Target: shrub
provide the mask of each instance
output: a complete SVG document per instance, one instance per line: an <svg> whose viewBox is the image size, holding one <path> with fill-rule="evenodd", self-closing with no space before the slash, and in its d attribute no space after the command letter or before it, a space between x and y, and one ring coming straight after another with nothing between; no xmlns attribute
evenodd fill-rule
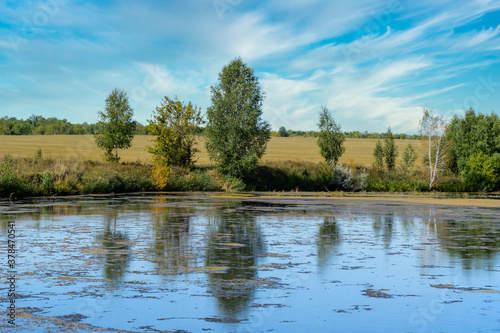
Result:
<svg viewBox="0 0 500 333"><path fill-rule="evenodd" d="M164 164L155 163L152 168L152 175L153 183L156 189L161 190L165 190L167 186L168 180L168 178L170 174L170 166L162 165Z"/></svg>
<svg viewBox="0 0 500 333"><path fill-rule="evenodd" d="M171 170L166 189L173 191L211 191L220 190L221 186L220 187L217 181L218 180L213 177L206 171L199 170L191 171L185 168L176 167L172 167Z"/></svg>
<svg viewBox="0 0 500 333"><path fill-rule="evenodd" d="M367 185L367 179L368 175L363 172L355 176L351 168L345 167L341 164L339 164L332 166L333 172L333 176L330 184L334 187L335 190L348 191L355 191L364 190Z"/></svg>
<svg viewBox="0 0 500 333"><path fill-rule="evenodd" d="M10 155L6 155L3 160L0 166L0 195L9 195L17 190L19 185L19 181L16 176L15 169L14 171L15 160Z"/></svg>
<svg viewBox="0 0 500 333"><path fill-rule="evenodd" d="M467 188L472 191L490 191L498 187L498 183L500 178L495 165L498 159L496 156L491 158L479 151L479 152L470 156L465 165L462 175Z"/></svg>
<svg viewBox="0 0 500 333"><path fill-rule="evenodd" d="M54 183L55 179L53 173L50 171L46 171L43 173L42 180L42 190L44 195L52 195L54 192Z"/></svg>
<svg viewBox="0 0 500 333"><path fill-rule="evenodd" d="M383 169L384 165L384 150L382 144L380 140L377 141L373 154L375 159L374 165L373 166L377 169Z"/></svg>
<svg viewBox="0 0 500 333"><path fill-rule="evenodd" d="M235 177L227 177L226 182L226 187L225 185L226 190L233 192L239 192L244 191L246 186L244 182L240 179Z"/></svg>
<svg viewBox="0 0 500 333"><path fill-rule="evenodd" d="M36 152L34 157L37 161L38 160L42 158L42 150L40 147Z"/></svg>
<svg viewBox="0 0 500 333"><path fill-rule="evenodd" d="M413 167L417 158L417 156L414 147L410 144L406 147L402 157L401 166L402 170L406 172L410 171Z"/></svg>
<svg viewBox="0 0 500 333"><path fill-rule="evenodd" d="M86 174L81 178L82 188L82 194L96 194L109 193L108 182L107 177L100 173L96 172L91 172Z"/></svg>

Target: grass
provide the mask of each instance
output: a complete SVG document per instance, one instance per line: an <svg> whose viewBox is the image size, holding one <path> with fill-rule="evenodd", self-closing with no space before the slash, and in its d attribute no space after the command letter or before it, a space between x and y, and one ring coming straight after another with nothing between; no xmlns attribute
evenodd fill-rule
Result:
<svg viewBox="0 0 500 333"><path fill-rule="evenodd" d="M85 160L102 161L103 152L96 146L92 135L44 135L10 136L0 135L0 156L7 154L17 157L33 157L40 148L43 157L58 158L73 158ZM323 160L319 153L319 149L316 144L316 138L296 137L272 137L263 158L263 162L278 161L297 161L319 162ZM346 151L339 161L345 164L369 166L373 161L373 152L377 139L355 139L347 138L345 143ZM120 150L119 155L122 162L135 162L140 161L147 164L151 158L150 154L146 152L146 146L150 144L151 136L136 135L132 143L132 147L126 150ZM416 140L395 140L399 153L400 159L406 146L410 143L414 146L421 157L422 153L420 141ZM197 145L200 151L195 157L198 165L206 165L210 163L202 138Z"/></svg>
<svg viewBox="0 0 500 333"><path fill-rule="evenodd" d="M263 162L248 180L227 179L215 172L213 166L202 166L189 170L184 168L172 167L167 177L166 186L160 189L164 191L289 191L297 192L308 191L332 191L341 190L346 191L399 192L428 192L428 183L425 172L420 169L410 174L396 170L390 173L359 165L350 165L350 179L365 179L355 186L341 187L336 183L333 169L328 164L305 161L289 161L272 160ZM0 159L0 198L4 197L18 198L28 196L41 196L117 193L157 191L152 175L152 167L151 163L133 162L125 162L114 164L71 157L64 158L34 157L22 157L14 158L7 156ZM458 177L449 175L437 184L436 191L460 192L464 190L463 182Z"/></svg>
<svg viewBox="0 0 500 333"><path fill-rule="evenodd" d="M136 192L158 190L153 179L150 157L145 148L149 143L151 136L136 136L130 149L120 151L121 163L117 164L103 162L102 152L95 146L92 135L64 135L46 136L0 136L0 197L18 197L34 195L63 195ZM160 188L165 191L330 191L345 189L332 180L337 179L332 170L322 159L319 153L315 138L294 137L286 138L272 137L266 153L257 170L250 178L243 181L236 179L226 179L215 172L214 167L210 163L202 142L198 143L200 150L196 167L191 170L173 167L165 177L167 185ZM363 179L361 186L349 187L351 191L365 190L375 192L428 192L428 183L425 171L418 168L411 174L396 170L392 172L379 171L370 167L373 160L372 152L377 139L346 139L346 151L340 162L352 170L351 179ZM436 184L435 191L461 192L466 190L461 179L453 175L446 175ZM422 148L418 140L396 140L400 158L407 143L412 143L421 157ZM5 159L5 155L14 156Z"/></svg>
<svg viewBox="0 0 500 333"><path fill-rule="evenodd" d="M36 195L43 195L47 196L56 195L91 194L149 191L154 190L150 175L150 166L137 163L131 163L113 164L73 158L20 158L12 159L8 157L0 160L0 197Z"/></svg>

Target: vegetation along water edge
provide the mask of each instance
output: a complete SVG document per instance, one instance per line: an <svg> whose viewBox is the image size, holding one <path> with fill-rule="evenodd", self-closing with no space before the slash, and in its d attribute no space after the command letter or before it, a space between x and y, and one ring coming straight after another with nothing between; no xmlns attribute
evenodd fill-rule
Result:
<svg viewBox="0 0 500 333"><path fill-rule="evenodd" d="M477 113L471 108L462 116L456 114L450 122L427 109L423 110L418 135L395 135L389 126L386 133L370 139L353 138L353 132L345 133L325 105L318 108L318 130L305 137L294 137L284 127L275 133L262 116L263 95L258 76L238 57L222 68L217 83L211 87L211 105L207 110L205 119L199 107L166 96L145 127L135 122L126 91L114 89L106 99L104 109L98 113L100 122L77 133L94 133L82 136L72 143L68 136L63 137L50 135L41 130L34 132L41 135L3 135L0 139L0 197L44 196L161 191L238 191L401 192L496 192L500 190L500 120L494 112L489 115ZM33 129L48 127L48 119L33 117L27 124L2 117L2 134L22 134L33 134ZM59 121L49 118L52 126L61 125ZM64 127L72 127L63 121Z"/></svg>

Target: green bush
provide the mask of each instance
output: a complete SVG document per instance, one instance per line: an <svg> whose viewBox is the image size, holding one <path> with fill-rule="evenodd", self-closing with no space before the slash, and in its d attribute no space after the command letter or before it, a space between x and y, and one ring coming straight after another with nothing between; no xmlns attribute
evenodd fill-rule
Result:
<svg viewBox="0 0 500 333"><path fill-rule="evenodd" d="M244 182L240 179L235 177L227 177L226 180L226 189L232 192L240 192L245 190L246 186Z"/></svg>
<svg viewBox="0 0 500 333"><path fill-rule="evenodd" d="M107 179L103 176L95 172L90 173L85 175L81 178L82 188L82 194L99 194L108 193L108 183Z"/></svg>
<svg viewBox="0 0 500 333"><path fill-rule="evenodd" d="M9 196L13 193L19 193L23 191L23 185L20 179L17 177L15 169L15 160L10 155L6 155L0 165L0 196Z"/></svg>
<svg viewBox="0 0 500 333"><path fill-rule="evenodd" d="M46 171L43 173L42 180L42 191L44 195L50 195L54 194L55 187L54 186L55 179L53 173L50 171Z"/></svg>
<svg viewBox="0 0 500 333"><path fill-rule="evenodd" d="M371 177L370 176L367 180L367 186L366 190L369 191L376 192L380 192L387 191L387 187L385 182L382 179L378 178L378 179Z"/></svg>
<svg viewBox="0 0 500 333"><path fill-rule="evenodd" d="M467 187L462 179L456 176L446 176L448 177L443 177L441 181L435 188L437 190L443 192L463 192L467 191Z"/></svg>
<svg viewBox="0 0 500 333"><path fill-rule="evenodd" d="M166 190L171 191L216 191L221 189L221 188L216 179L209 174L207 170L198 170L190 171L186 168L178 167L173 167L171 172L166 186Z"/></svg>
<svg viewBox="0 0 500 333"><path fill-rule="evenodd" d="M468 190L473 191L491 191L498 188L498 184L500 180L498 172L500 162L497 154L493 157L488 156L479 151L478 153L471 155L465 164L464 169L462 172L462 176Z"/></svg>
<svg viewBox="0 0 500 333"><path fill-rule="evenodd" d="M38 160L42 158L42 150L40 147L36 152L34 157L37 161Z"/></svg>

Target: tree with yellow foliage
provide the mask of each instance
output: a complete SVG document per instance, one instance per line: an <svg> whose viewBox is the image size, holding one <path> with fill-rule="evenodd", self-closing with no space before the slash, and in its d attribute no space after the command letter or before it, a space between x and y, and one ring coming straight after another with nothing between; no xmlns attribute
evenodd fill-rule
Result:
<svg viewBox="0 0 500 333"><path fill-rule="evenodd" d="M165 96L163 101L153 114L153 119L148 121L149 124L148 129L151 134L155 136L153 147L148 147L148 152L153 153L153 159L158 165L171 166L192 167L194 163L193 156L199 150L195 148L196 140L196 133L203 121L201 114L201 108L198 108L190 103L184 104L176 98L172 99Z"/></svg>

